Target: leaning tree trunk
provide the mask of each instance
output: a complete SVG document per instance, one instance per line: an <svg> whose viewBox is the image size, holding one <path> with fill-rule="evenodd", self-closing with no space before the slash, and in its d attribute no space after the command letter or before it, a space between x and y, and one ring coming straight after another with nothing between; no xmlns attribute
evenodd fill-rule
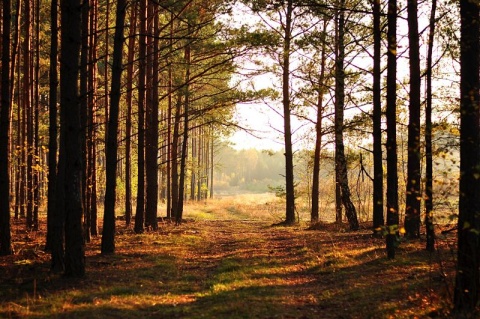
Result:
<svg viewBox="0 0 480 319"><path fill-rule="evenodd" d="M351 230L357 230L359 227L356 210L351 200L350 188L348 184L347 165L344 150L343 132L344 120L345 88L345 76L344 67L345 49L344 40L345 14L343 10L340 10L338 17L337 53L335 67L335 146L335 166L338 178L337 182L341 190L341 198L350 227ZM340 2L340 8L344 7L346 1L342 0Z"/></svg>

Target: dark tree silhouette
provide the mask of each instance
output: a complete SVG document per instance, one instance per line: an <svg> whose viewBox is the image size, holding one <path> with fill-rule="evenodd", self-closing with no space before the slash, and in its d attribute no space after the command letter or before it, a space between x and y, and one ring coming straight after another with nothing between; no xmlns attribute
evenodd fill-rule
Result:
<svg viewBox="0 0 480 319"><path fill-rule="evenodd" d="M60 77L61 113L63 113L64 137L65 163L64 180L64 191L65 199L64 203L65 219L65 275L75 277L82 277L85 273L85 249L83 239L82 219L83 215L82 188L82 179L83 171L81 141L80 104L78 88L80 46L81 42L81 0L61 0L61 40Z"/></svg>
<svg viewBox="0 0 480 319"><path fill-rule="evenodd" d="M101 251L103 254L114 253L115 249L115 213L116 191L116 179L118 144L118 123L121 88L122 63L124 38L123 34L126 11L126 0L117 0L116 19L114 42L113 61L109 107L110 105L106 151L106 185L104 207L104 219L102 236Z"/></svg>
<svg viewBox="0 0 480 319"><path fill-rule="evenodd" d="M0 69L1 73L0 110L0 255L9 255L13 253L13 249L11 243L10 216L10 194L9 187L10 183L9 166L9 139L10 117L10 27L11 17L10 0L4 0L2 10L3 17L2 18L3 23L2 28L2 64Z"/></svg>
<svg viewBox="0 0 480 319"><path fill-rule="evenodd" d="M480 113L479 104L480 98L479 94L480 82L479 74L480 68L479 52L480 48L480 31L479 16L480 12L478 3L470 0L460 0L461 28L460 51L460 167L460 186L458 232L457 270L456 275L454 301L454 310L459 317L470 317L478 304L480 291L480 242L479 238L480 230L480 176Z"/></svg>

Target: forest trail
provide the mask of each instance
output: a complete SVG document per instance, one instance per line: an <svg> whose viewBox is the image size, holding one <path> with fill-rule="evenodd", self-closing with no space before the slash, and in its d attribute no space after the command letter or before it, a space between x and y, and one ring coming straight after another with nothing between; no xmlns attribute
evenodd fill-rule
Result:
<svg viewBox="0 0 480 319"><path fill-rule="evenodd" d="M352 233L337 225L326 225L321 230L309 231L304 226L280 227L267 222L248 220L191 220L179 226L168 223L161 223L158 231L137 235L129 228L119 226L118 231L116 254L104 256L98 253L100 238L95 238L87 246L87 277L79 281L48 274L49 256L37 250L35 255L17 254L14 260L1 259L1 267L0 296L0 318L254 318L418 318L441 317L446 305L444 300L447 283L437 279L440 269L428 254L420 248L418 242L406 243L399 249L397 261L389 261L385 257L382 239L373 238L369 229Z"/></svg>

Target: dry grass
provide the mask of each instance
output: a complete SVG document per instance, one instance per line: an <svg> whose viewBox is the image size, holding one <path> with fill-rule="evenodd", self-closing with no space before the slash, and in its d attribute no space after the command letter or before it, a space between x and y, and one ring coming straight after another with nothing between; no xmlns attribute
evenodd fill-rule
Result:
<svg viewBox="0 0 480 319"><path fill-rule="evenodd" d="M42 251L44 232L32 233L24 232L22 223L16 222L14 228L16 256L0 257L0 318L307 318L414 318L447 317L453 265L452 250L454 234L450 233L439 241L439 251L433 254L425 252L421 241L403 242L398 250L397 260L386 260L383 239L374 238L366 225L358 232L349 232L346 227L332 224L320 224L316 230L306 230L308 225L302 224L291 227L272 227L282 216L281 202L257 195L189 204L185 212L186 222L178 227L163 221L158 231L138 235L118 221L117 250L114 256L102 256L99 252L100 238L95 238L87 246L87 278L75 280L49 274L49 256Z"/></svg>

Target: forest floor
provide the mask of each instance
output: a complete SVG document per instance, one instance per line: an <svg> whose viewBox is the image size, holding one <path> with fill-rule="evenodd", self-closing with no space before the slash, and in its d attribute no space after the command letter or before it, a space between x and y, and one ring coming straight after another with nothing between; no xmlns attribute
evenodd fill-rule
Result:
<svg viewBox="0 0 480 319"><path fill-rule="evenodd" d="M349 232L346 225L324 224L311 231L305 223L290 227L273 226L271 221L244 218L240 213L228 220L228 211L221 219L189 218L180 227L166 221L160 222L158 231L136 234L121 221L117 221L116 253L112 255L100 255L100 237L93 238L86 246L87 276L82 279L67 278L49 273L50 256L43 251L45 231L25 232L22 221L14 221L13 235L16 252L14 256L0 257L0 318L279 318L447 318L453 284L454 250L455 233L449 233L438 240L436 253L425 252L423 241L405 241L400 244L395 260L387 260L383 240L372 236L369 224L363 224L361 231Z"/></svg>

